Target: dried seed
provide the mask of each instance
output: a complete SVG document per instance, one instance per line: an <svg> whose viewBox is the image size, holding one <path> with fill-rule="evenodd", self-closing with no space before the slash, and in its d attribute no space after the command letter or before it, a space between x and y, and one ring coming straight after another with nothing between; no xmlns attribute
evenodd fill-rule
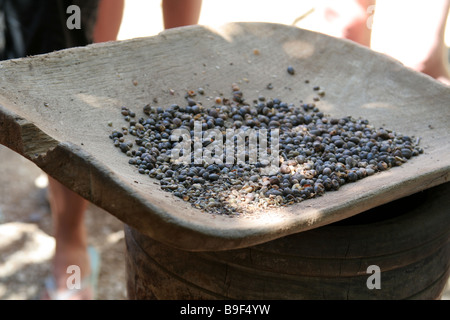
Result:
<svg viewBox="0 0 450 320"><path fill-rule="evenodd" d="M287 71L290 75L294 75L295 73L295 71L293 67L292 66L288 66Z"/></svg>
<svg viewBox="0 0 450 320"><path fill-rule="evenodd" d="M188 90L185 97L187 104L184 108L174 104L167 107L152 107L149 103L141 109L147 118L134 119L137 115L124 105L120 110L128 125L113 131L109 136L115 146L128 156L128 163L135 167L137 171L159 181L162 189L190 203L196 208L215 213L232 215L257 209L289 205L320 196L326 192L338 190L341 186L405 163L411 158L423 153L423 149L416 146L421 140L405 136L383 128L375 129L367 120L348 117L334 118L324 115L314 103L302 103L297 106L277 98L267 99L261 95L251 103L245 102L239 84L232 83L232 98L216 97L212 106L206 107L193 99L196 93L204 94L202 87L195 92ZM200 140L200 147L194 144L199 140L194 136L194 121L199 121L203 130L216 129L226 138L226 129L279 129L279 146L280 164L274 174L265 177L260 170L271 167L271 161L263 158L256 163L249 163L250 155L247 150L243 153L245 162L237 164L237 153L233 155L234 164L223 164L223 158L213 152L214 164L196 163L195 154L203 154L206 148L218 145L218 137ZM185 150L178 145L185 137L175 137L173 129L184 128L191 134L193 155L190 156L191 164L175 161L171 155L183 156ZM316 85L317 98L325 95L325 91ZM272 155L272 146L267 145L267 154ZM240 132L238 136L246 141L245 133ZM136 144L128 141L133 135ZM266 89L272 89L271 83Z"/></svg>

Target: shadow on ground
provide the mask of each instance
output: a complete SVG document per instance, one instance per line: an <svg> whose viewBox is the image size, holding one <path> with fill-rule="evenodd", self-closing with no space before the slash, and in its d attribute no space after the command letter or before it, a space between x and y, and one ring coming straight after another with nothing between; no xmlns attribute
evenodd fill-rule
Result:
<svg viewBox="0 0 450 320"><path fill-rule="evenodd" d="M39 299L44 289L45 278L50 274L54 245L50 212L46 198L46 190L35 185L45 180L45 176L39 168L31 162L8 149L0 145L0 240L0 300L24 300ZM101 254L101 266L98 290L98 299L107 300L122 300L126 298L125 262L124 258L125 248L123 230L123 224L113 216L91 204L86 214L86 222L89 244L95 247Z"/></svg>

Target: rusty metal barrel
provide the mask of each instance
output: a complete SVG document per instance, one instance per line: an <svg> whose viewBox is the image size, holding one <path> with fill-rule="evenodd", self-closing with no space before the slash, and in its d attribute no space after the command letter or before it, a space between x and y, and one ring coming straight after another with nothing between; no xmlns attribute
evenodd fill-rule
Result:
<svg viewBox="0 0 450 320"><path fill-rule="evenodd" d="M130 299L242 299L283 299L287 300L314 299L440 299L450 273L450 182L395 201L338 222L246 248L225 251L203 252L184 251L158 242L125 225L127 256L127 290Z"/></svg>

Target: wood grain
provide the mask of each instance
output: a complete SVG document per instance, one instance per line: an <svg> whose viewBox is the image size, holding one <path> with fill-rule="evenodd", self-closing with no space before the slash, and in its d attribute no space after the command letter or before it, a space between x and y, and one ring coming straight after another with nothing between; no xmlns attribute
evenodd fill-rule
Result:
<svg viewBox="0 0 450 320"><path fill-rule="evenodd" d="M194 251L235 249L254 245L335 222L391 201L446 182L450 176L450 89L427 76L405 68L398 62L350 42L289 26L264 23L233 23L216 30L201 26L185 27L166 31L157 36L69 49L43 55L2 62L0 66L0 142L32 161L50 175L92 202L149 237L178 248ZM205 214L161 189L156 181L137 173L136 169L127 163L128 159L114 146L108 137L112 128L106 124L111 121L116 128L126 125L120 113L121 106L127 106L143 117L142 108L147 103L163 107L176 103L183 104L186 91L203 87L206 92L202 102L206 107L214 96L230 94L233 81L239 83L245 98L251 101L259 96L280 97L287 102L312 101L314 94L312 87L318 85L326 89L326 96L317 104L322 111L335 117L348 116L367 118L375 127L381 126L407 135L419 137L425 152L404 165L345 186L338 191L288 207L263 211L234 218ZM296 69L294 77L286 72L288 64ZM267 83L272 83L273 90L266 89Z"/></svg>

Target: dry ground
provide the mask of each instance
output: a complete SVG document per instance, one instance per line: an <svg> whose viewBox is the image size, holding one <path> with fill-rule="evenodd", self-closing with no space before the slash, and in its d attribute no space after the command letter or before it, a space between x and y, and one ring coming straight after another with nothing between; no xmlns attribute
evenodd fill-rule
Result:
<svg viewBox="0 0 450 320"><path fill-rule="evenodd" d="M0 244L0 300L7 299L37 299L43 291L45 277L50 274L51 263L54 247L54 241L52 234L51 216L45 194L45 190L36 186L42 179L42 171L31 162L4 147L0 146ZM109 300L126 299L125 277L123 224L114 217L98 207L91 205L86 214L86 224L89 236L88 243L100 251L102 260L99 282L98 298Z"/></svg>

